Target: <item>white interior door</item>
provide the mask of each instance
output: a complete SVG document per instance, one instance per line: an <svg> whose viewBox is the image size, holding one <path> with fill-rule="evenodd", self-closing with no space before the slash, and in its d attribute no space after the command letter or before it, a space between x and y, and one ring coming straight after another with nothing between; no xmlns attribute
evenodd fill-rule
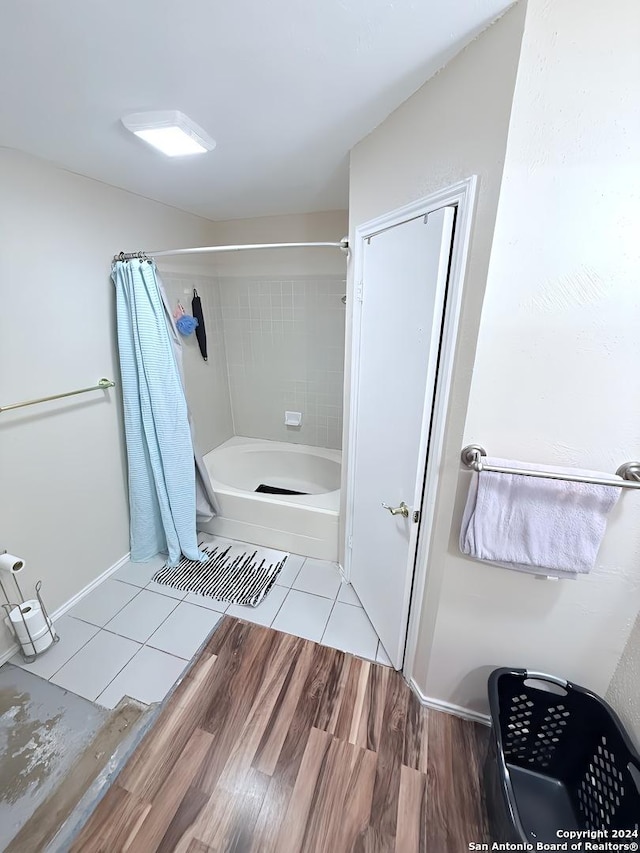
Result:
<svg viewBox="0 0 640 853"><path fill-rule="evenodd" d="M454 220L454 207L446 207L377 233L364 243L358 367L355 390L354 446L351 512L347 530L351 549L350 579L395 668L402 668L419 519L413 513L420 510L428 434L435 388L436 371ZM383 504L397 511L393 515Z"/></svg>

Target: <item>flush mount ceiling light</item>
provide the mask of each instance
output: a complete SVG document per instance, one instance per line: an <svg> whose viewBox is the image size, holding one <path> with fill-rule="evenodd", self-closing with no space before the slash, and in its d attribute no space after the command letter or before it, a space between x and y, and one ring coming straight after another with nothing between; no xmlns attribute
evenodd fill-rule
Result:
<svg viewBox="0 0 640 853"><path fill-rule="evenodd" d="M206 132L180 111L172 110L168 111L142 112L123 116L121 120L124 126L131 132L168 156L181 156L205 153L215 148L216 143Z"/></svg>

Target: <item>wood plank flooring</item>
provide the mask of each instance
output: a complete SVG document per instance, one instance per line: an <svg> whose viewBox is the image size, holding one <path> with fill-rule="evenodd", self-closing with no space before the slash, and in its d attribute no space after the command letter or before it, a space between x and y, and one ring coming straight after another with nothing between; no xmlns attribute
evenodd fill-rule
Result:
<svg viewBox="0 0 640 853"><path fill-rule="evenodd" d="M295 637L226 617L211 637L201 655L91 817L71 848L74 853L174 853L351 853L458 853L467 849L470 841L488 841L479 780L488 730L482 726L422 708L401 677L392 670Z"/></svg>

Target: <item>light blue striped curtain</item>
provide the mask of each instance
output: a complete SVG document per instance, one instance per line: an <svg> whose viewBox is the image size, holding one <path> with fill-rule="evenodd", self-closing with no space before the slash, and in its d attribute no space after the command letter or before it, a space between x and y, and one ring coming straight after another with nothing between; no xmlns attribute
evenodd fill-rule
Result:
<svg viewBox="0 0 640 853"><path fill-rule="evenodd" d="M116 310L129 476L131 560L145 562L161 552L169 552L168 565L176 565L182 555L194 560L205 558L197 544L196 521L196 473L188 410L180 374L167 324L163 300L154 263L136 259L113 264L112 276L116 289Z"/></svg>

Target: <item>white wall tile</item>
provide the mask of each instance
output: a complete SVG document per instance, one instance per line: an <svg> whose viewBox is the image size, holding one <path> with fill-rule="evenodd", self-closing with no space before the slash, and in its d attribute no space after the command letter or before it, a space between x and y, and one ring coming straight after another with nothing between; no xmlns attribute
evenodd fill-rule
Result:
<svg viewBox="0 0 640 853"><path fill-rule="evenodd" d="M235 434L246 436L336 448L341 448L345 307L340 303L346 284L342 276L298 278L289 280L249 278L214 278L165 272L162 277L172 308L179 299L190 314L192 290L196 286L202 299L207 327L209 359L205 364L200 355L194 334L183 339L183 357L188 400L193 416L200 450L205 453ZM284 424L284 410L303 411L302 428L287 428Z"/></svg>
<svg viewBox="0 0 640 853"><path fill-rule="evenodd" d="M345 289L344 278L337 276L285 280L264 280L253 278L220 278L219 283L221 312L229 373L229 388L236 435L337 448L341 448L345 308L340 301ZM284 424L284 410L303 411L302 428L287 428ZM238 308L241 299L247 310Z"/></svg>

